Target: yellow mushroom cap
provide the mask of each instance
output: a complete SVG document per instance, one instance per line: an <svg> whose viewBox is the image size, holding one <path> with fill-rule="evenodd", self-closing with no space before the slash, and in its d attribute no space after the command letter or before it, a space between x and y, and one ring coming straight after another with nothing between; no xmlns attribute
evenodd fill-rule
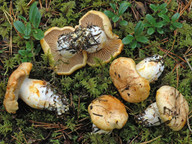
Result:
<svg viewBox="0 0 192 144"><path fill-rule="evenodd" d="M109 19L104 13L97 11L92 10L88 12L79 20L79 26L86 27L92 25L100 27L105 33L107 38L106 37L106 41L101 44L103 48L98 51L93 53L89 53L88 55L87 64L91 66L95 66L96 65L95 58L97 58L101 60L105 63L109 62L111 59L111 57L115 57L120 54L123 48L123 44L121 40L117 38L119 37L112 32L112 27Z"/></svg>
<svg viewBox="0 0 192 144"><path fill-rule="evenodd" d="M70 58L66 58L61 55L57 50L57 43L59 36L61 36L63 34L67 34L74 31L75 29L72 27L67 26L62 28L54 27L53 27L49 29L45 32L44 37L40 42L45 54L46 54L49 56L50 64L52 67L55 67L55 70L57 74L62 75L69 75L73 73L76 70L86 65L87 55L87 53L83 51L84 52L79 52L72 57Z"/></svg>
<svg viewBox="0 0 192 144"><path fill-rule="evenodd" d="M19 92L21 85L25 79L29 74L32 68L32 63L26 62L24 63L23 63L13 72L9 78L8 82L5 96L4 101L3 103L5 108L7 112L12 113L16 113L16 112L18 109L18 101L17 103Z"/></svg>
<svg viewBox="0 0 192 144"><path fill-rule="evenodd" d="M120 129L124 126L128 119L128 115L125 108L124 104L114 97L109 95L103 95L98 98L92 101L90 105L88 107L88 111L91 117L92 122L99 128L106 131L110 131L116 128L119 129Z"/></svg>
<svg viewBox="0 0 192 144"><path fill-rule="evenodd" d="M181 130L184 126L186 124L188 112L189 112L189 107L187 102L184 97L178 90L173 87L165 85L158 89L156 95L156 101L158 109L159 109L160 117L162 121L167 123L167 124L172 130L177 131Z"/></svg>
<svg viewBox="0 0 192 144"><path fill-rule="evenodd" d="M135 62L130 58L121 57L119 58L114 60L111 65L110 68L110 76L113 82L113 83L118 90L122 98L127 101L131 103L137 103L142 101L146 99L149 95L150 88L149 81L139 75L138 71L137 73Z"/></svg>

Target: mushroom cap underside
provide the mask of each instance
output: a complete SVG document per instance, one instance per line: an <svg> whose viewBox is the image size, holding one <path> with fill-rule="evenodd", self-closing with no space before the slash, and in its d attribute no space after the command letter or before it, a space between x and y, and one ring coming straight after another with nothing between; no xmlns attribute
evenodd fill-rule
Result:
<svg viewBox="0 0 192 144"><path fill-rule="evenodd" d="M32 63L26 62L23 63L13 72L9 78L8 82L5 96L4 101L3 103L5 108L7 112L12 113L16 113L16 110L18 110L18 104L17 99L18 101L19 90L21 86L22 83L26 77L28 77L29 74L32 68Z"/></svg>
<svg viewBox="0 0 192 144"><path fill-rule="evenodd" d="M87 64L91 66L96 66L99 64L97 64L95 59L100 59L102 62L107 63L111 60L112 57L115 57L120 54L123 48L123 44L121 40L117 38L119 37L118 36L112 32L112 27L109 18L103 13L99 11L96 11L92 10L88 12L79 20L79 26L86 27L87 27L90 25L94 25L100 27L105 33L107 37L107 41L102 44L102 49L94 53L92 53L88 54L88 57Z"/></svg>
<svg viewBox="0 0 192 144"><path fill-rule="evenodd" d="M178 90L173 87L169 86L163 86L157 90L156 96L156 100L157 106L159 110L160 114L160 116L163 122L167 122L167 124L172 130L177 131L178 131L183 128L187 120L187 116L189 111L189 107L187 102L184 97Z"/></svg>
<svg viewBox="0 0 192 144"><path fill-rule="evenodd" d="M55 68L56 73L60 75L69 75L73 73L76 70L86 65L87 55L87 54L84 50L83 52L79 52L75 55L72 57L68 59L64 58L62 55L58 53L57 48L57 41L60 35L65 34L67 34L73 32L75 29L71 27L68 26L63 28L54 27L47 30L44 35L45 35L43 39L40 42L45 54L47 54L50 60L50 65Z"/></svg>
<svg viewBox="0 0 192 144"><path fill-rule="evenodd" d="M97 63L97 59L104 63L107 63L113 58L120 54L123 49L123 44L121 40L120 39L116 39L114 40L110 39L108 40L103 44L103 48L100 50L94 53L89 53L88 55L87 64L91 66L95 66L100 65Z"/></svg>
<svg viewBox="0 0 192 144"><path fill-rule="evenodd" d="M108 17L102 12L98 11L91 10L85 14L79 21L79 25L83 27L86 27L90 25L94 25L98 26L105 31L105 34L111 39L119 38L118 37L118 36L112 32L112 28L111 23Z"/></svg>
<svg viewBox="0 0 192 144"><path fill-rule="evenodd" d="M92 122L99 128L103 130L110 131L114 129L115 128L120 129L124 126L127 121L128 117L124 104L114 97L109 95L103 95L98 98L92 101L88 108L88 111L91 117Z"/></svg>
<svg viewBox="0 0 192 144"><path fill-rule="evenodd" d="M130 58L121 57L119 58L114 60L111 65L110 68L110 76L113 82L113 83L118 90L123 99L131 103L137 103L142 101L146 99L149 95L150 88L149 81L144 78L140 76L136 70L136 66L134 61Z"/></svg>

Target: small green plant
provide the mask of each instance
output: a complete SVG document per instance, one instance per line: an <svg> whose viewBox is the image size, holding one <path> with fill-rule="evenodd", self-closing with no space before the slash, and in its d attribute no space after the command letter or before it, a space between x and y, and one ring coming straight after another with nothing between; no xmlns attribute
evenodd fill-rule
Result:
<svg viewBox="0 0 192 144"><path fill-rule="evenodd" d="M14 25L14 26L24 39L29 40L27 41L26 42L26 49L24 50L19 50L18 52L22 57L22 62L31 61L32 58L35 53L36 55L39 51L39 49L34 52L33 50L34 44L32 40L41 40L44 36L44 34L42 30L38 28L41 20L41 15L37 7L37 3L35 1L30 8L29 13L29 23L26 18L22 16L19 16L19 18L23 21L20 21L18 20L13 23Z"/></svg>
<svg viewBox="0 0 192 144"><path fill-rule="evenodd" d="M164 3L159 5L160 4L154 5L156 4L150 4L150 8L152 9L154 13L152 14L147 14L145 18L145 22L144 24L147 29L147 34L150 35L155 34L153 33L158 32L160 34L164 34L165 32L169 32L182 27L182 24L178 22L177 21L180 16L180 14L179 13L175 13L170 19L168 15L167 16L168 9L166 8L168 4Z"/></svg>
<svg viewBox="0 0 192 144"><path fill-rule="evenodd" d="M123 38L122 40L123 44L127 45L128 44L131 49L135 49L137 46L138 48L142 46L141 45L140 43L146 43L148 42L148 38L147 37L143 35L144 28L144 24L140 21L139 21L136 26L134 30L134 34L132 35L130 34Z"/></svg>
<svg viewBox="0 0 192 144"><path fill-rule="evenodd" d="M125 20L124 21L122 16L127 9L127 8L131 6L132 5L128 2L124 1L120 3L116 2L117 3L110 3L110 5L113 10L113 12L108 10L105 10L104 13L110 18L111 18L114 23L118 22L119 20L119 24L123 26L125 26L129 23Z"/></svg>

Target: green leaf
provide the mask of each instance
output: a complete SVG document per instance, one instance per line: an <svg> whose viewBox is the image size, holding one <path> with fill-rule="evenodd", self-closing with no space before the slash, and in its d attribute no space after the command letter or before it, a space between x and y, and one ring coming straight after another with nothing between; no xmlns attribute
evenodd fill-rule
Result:
<svg viewBox="0 0 192 144"><path fill-rule="evenodd" d="M148 23L144 23L144 27L151 27L152 25Z"/></svg>
<svg viewBox="0 0 192 144"><path fill-rule="evenodd" d="M24 35L27 37L29 37L29 36L31 32L31 24L28 22L24 31Z"/></svg>
<svg viewBox="0 0 192 144"><path fill-rule="evenodd" d="M166 22L170 22L170 19L167 15L163 14L158 14L159 17L164 18L162 19Z"/></svg>
<svg viewBox="0 0 192 144"><path fill-rule="evenodd" d="M24 35L24 37L23 35L24 39L29 39L31 37L28 35Z"/></svg>
<svg viewBox="0 0 192 144"><path fill-rule="evenodd" d="M122 2L120 5L118 13L119 17L120 16L125 12L130 5L130 3L128 2Z"/></svg>
<svg viewBox="0 0 192 144"><path fill-rule="evenodd" d="M175 27L172 25L170 25L169 29L173 31L174 29L175 31Z"/></svg>
<svg viewBox="0 0 192 144"><path fill-rule="evenodd" d="M115 15L112 17L112 20L114 23L118 21L119 20L119 16Z"/></svg>
<svg viewBox="0 0 192 144"><path fill-rule="evenodd" d="M31 51L33 43L32 45L31 43L33 42L27 41L26 44L26 49L30 51Z"/></svg>
<svg viewBox="0 0 192 144"><path fill-rule="evenodd" d="M136 40L139 42L143 43L147 43L148 42L148 38L144 36L139 36L135 38L137 39Z"/></svg>
<svg viewBox="0 0 192 144"><path fill-rule="evenodd" d="M166 9L161 10L158 14L158 15L161 14L166 14L168 11L167 7Z"/></svg>
<svg viewBox="0 0 192 144"><path fill-rule="evenodd" d="M19 50L18 53L23 56L27 55L26 54L26 50Z"/></svg>
<svg viewBox="0 0 192 144"><path fill-rule="evenodd" d="M129 23L127 21L123 20L121 20L119 24L122 26L125 26Z"/></svg>
<svg viewBox="0 0 192 144"><path fill-rule="evenodd" d="M147 34L150 35L151 35L155 32L154 28L150 28L147 30Z"/></svg>
<svg viewBox="0 0 192 144"><path fill-rule="evenodd" d="M37 2L34 2L30 8L29 15L29 19L31 23L32 23L35 28L38 28L40 23L41 17L41 15L37 7Z"/></svg>
<svg viewBox="0 0 192 144"><path fill-rule="evenodd" d="M40 52L41 48L42 47L39 47L35 49L35 53L36 55Z"/></svg>
<svg viewBox="0 0 192 144"><path fill-rule="evenodd" d="M155 12L157 12L158 8L159 5L156 6L155 4L150 4L150 8Z"/></svg>
<svg viewBox="0 0 192 144"><path fill-rule="evenodd" d="M22 62L29 62L30 60L29 61L27 57L24 57L22 60Z"/></svg>
<svg viewBox="0 0 192 144"><path fill-rule="evenodd" d="M137 41L133 41L130 45L131 48L134 49L137 47Z"/></svg>
<svg viewBox="0 0 192 144"><path fill-rule="evenodd" d="M15 28L19 31L18 32L22 33L23 34L24 34L25 28L25 26L23 22L16 20L18 21L16 21L13 23Z"/></svg>
<svg viewBox="0 0 192 144"><path fill-rule="evenodd" d="M109 3L109 4L114 11L116 11L116 4L112 3Z"/></svg>
<svg viewBox="0 0 192 144"><path fill-rule="evenodd" d="M139 48L141 47L141 44L139 43L138 42L136 47Z"/></svg>
<svg viewBox="0 0 192 144"><path fill-rule="evenodd" d="M28 57L33 57L33 54L32 53L28 53L27 56Z"/></svg>
<svg viewBox="0 0 192 144"><path fill-rule="evenodd" d="M174 27L178 28L182 28L183 25L182 24L178 22L174 22L173 25Z"/></svg>
<svg viewBox="0 0 192 144"><path fill-rule="evenodd" d="M157 31L159 34L163 34L164 32L164 30L160 28L158 28Z"/></svg>
<svg viewBox="0 0 192 144"><path fill-rule="evenodd" d="M20 15L17 17L19 18L26 22L27 21L26 18Z"/></svg>
<svg viewBox="0 0 192 144"><path fill-rule="evenodd" d="M106 15L110 18L111 18L116 15L112 12L108 10L105 10L104 13Z"/></svg>
<svg viewBox="0 0 192 144"><path fill-rule="evenodd" d="M124 45L131 43L134 38L132 35L129 35L125 37L122 39L123 44L126 44Z"/></svg>
<svg viewBox="0 0 192 144"><path fill-rule="evenodd" d="M152 15L148 14L146 15L146 19L150 24L155 25L156 24L156 20Z"/></svg>
<svg viewBox="0 0 192 144"><path fill-rule="evenodd" d="M161 10L165 9L167 7L167 3L164 3L158 6L160 7L157 7Z"/></svg>
<svg viewBox="0 0 192 144"><path fill-rule="evenodd" d="M136 36L141 34L143 32L144 28L144 26L142 22L140 21L139 21L136 26L134 32L136 33L134 33Z"/></svg>
<svg viewBox="0 0 192 144"><path fill-rule="evenodd" d="M160 28L162 28L164 24L164 23L165 22L161 21L157 23L156 23L155 27Z"/></svg>
<svg viewBox="0 0 192 144"><path fill-rule="evenodd" d="M38 10L37 7L37 2L34 2L31 6L29 12L29 20L32 24L34 20L33 19L35 18L34 15L35 17Z"/></svg>
<svg viewBox="0 0 192 144"><path fill-rule="evenodd" d="M33 35L36 40L40 40L44 37L44 33L43 32L41 29L37 29L33 31Z"/></svg>
<svg viewBox="0 0 192 144"><path fill-rule="evenodd" d="M171 21L176 21L180 16L180 14L179 13L175 13L171 18Z"/></svg>

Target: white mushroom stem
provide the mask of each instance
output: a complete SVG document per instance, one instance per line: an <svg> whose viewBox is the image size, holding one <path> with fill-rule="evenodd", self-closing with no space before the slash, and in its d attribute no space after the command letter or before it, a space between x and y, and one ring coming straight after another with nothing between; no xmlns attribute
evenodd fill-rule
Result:
<svg viewBox="0 0 192 144"><path fill-rule="evenodd" d="M65 35L61 36L58 40L57 45L57 51L59 51L59 52L64 58L68 59L74 56L75 54L76 56L77 51L75 49L71 49L70 46L71 42L71 38L69 41L69 37L68 39L67 35Z"/></svg>
<svg viewBox="0 0 192 144"><path fill-rule="evenodd" d="M139 74L150 82L156 81L162 73L164 69L164 66L162 56L158 55L153 55L152 57L148 57L144 59L136 65L136 69Z"/></svg>
<svg viewBox="0 0 192 144"><path fill-rule="evenodd" d="M104 43L106 42L107 38L105 33L100 27L96 26L90 26L92 27L88 28L89 33L91 33L91 35L93 38L89 40L89 43L94 46L92 46L85 50L89 53L93 53L100 50L101 49L102 49Z"/></svg>
<svg viewBox="0 0 192 144"><path fill-rule="evenodd" d="M160 115L156 102L155 102L151 104L150 104L144 112L136 116L136 121L137 119L138 123L142 123L142 125L148 127L153 126L157 126L161 124L162 122L160 116Z"/></svg>
<svg viewBox="0 0 192 144"><path fill-rule="evenodd" d="M64 113L69 109L67 104L67 100L66 98L54 93L49 86L51 86L47 82L40 80L26 78L23 82L19 91L19 98L20 98L27 104L31 107L33 108L40 109L46 109L52 111L57 111L58 115L60 115Z"/></svg>
<svg viewBox="0 0 192 144"><path fill-rule="evenodd" d="M93 53L98 51L103 48L103 43L104 45L107 40L107 37L105 33L100 27L96 26L89 26L85 28L79 27L77 27L75 31L71 33L62 35L58 38L57 45L57 50L64 58L68 59L72 57L78 53L80 51L84 50L88 52L89 53Z"/></svg>
<svg viewBox="0 0 192 144"><path fill-rule="evenodd" d="M100 129L94 124L92 124L92 130L91 134L111 134L112 133L112 129L111 131L107 131Z"/></svg>

